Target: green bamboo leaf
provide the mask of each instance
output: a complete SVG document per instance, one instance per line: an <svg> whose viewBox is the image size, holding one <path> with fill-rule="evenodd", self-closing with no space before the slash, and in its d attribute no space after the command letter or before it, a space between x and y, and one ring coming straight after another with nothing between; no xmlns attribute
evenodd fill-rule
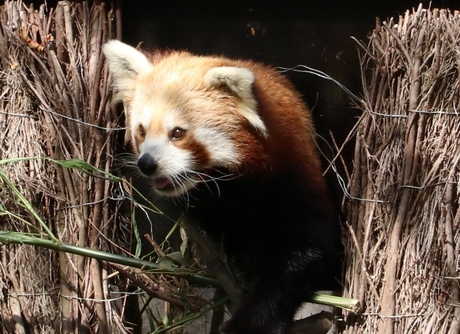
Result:
<svg viewBox="0 0 460 334"><path fill-rule="evenodd" d="M96 177L115 182L121 182L122 178L116 176L106 172L82 160L78 159L61 160L57 160L49 158L45 159L53 162L66 168L76 169L81 171L86 174Z"/></svg>

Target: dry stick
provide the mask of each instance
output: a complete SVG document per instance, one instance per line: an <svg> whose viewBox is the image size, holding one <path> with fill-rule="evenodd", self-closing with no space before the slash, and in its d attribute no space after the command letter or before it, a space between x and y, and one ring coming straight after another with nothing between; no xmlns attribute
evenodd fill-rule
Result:
<svg viewBox="0 0 460 334"><path fill-rule="evenodd" d="M68 233L67 238L70 242L82 247L86 246L87 226L83 217L84 211L77 205L81 203L81 195L85 196L80 183L82 180L74 175L74 171L64 168L62 172L65 182L62 192L67 194L66 198L68 198L73 207L68 210L68 217L72 217L71 221L76 223L76 226L70 226L77 229L76 237ZM58 91L66 99L69 104L65 109L61 110L62 114L69 116L72 114L71 108L73 103L69 100L73 100L72 94L66 82L66 77L52 51L50 53L53 67L52 68L56 78L61 84L63 89ZM63 138L62 134L67 134L67 141L60 144L62 150L64 154L63 157L72 156L81 156L78 146L78 131L75 129L68 134L66 129L72 129L72 122L66 122L66 126L61 125L61 134L59 137ZM74 256L76 263L76 271L74 275L69 275L74 280L72 283L75 290L78 287L88 287L87 283L83 286L80 282L82 276L84 276L86 264L89 261L80 256ZM73 311L74 321L78 323L79 315L78 317L79 306L77 301L75 301ZM65 46L65 35L63 35L63 40L59 42ZM69 152L68 142L73 150ZM70 227L64 226L63 231ZM57 13L61 7L58 4ZM68 53L66 54L71 57L72 55ZM72 241L73 237L77 240Z"/></svg>
<svg viewBox="0 0 460 334"><path fill-rule="evenodd" d="M351 214L351 221L353 225L349 227L354 229L352 235L352 236L361 235L360 231L356 232L355 229L357 228L356 223L360 221L360 215L362 206L361 202L355 200L350 203L351 208L348 210ZM353 170L357 172L361 159L361 153L362 155L361 144L362 140L361 135L361 130L359 130L357 136L355 149L353 163ZM355 172L352 176L350 191L352 198L357 198L360 194L359 192L361 183L360 180L360 174ZM363 302L364 298L361 294L360 288L364 285L360 284L360 287L356 285L352 287L352 290L348 293L352 296L357 297L361 305L365 305ZM351 270L349 276L353 277L357 277L355 270ZM357 266L360 268L354 260L350 265L353 269ZM360 242L356 241L357 246L356 248L359 253L360 251L359 243ZM351 255L352 251L349 251L350 255L345 257L351 260L353 258ZM361 254L360 258L364 260ZM357 272L361 274L361 271ZM352 247L348 248L354 249ZM364 262L361 263L364 265Z"/></svg>
<svg viewBox="0 0 460 334"><path fill-rule="evenodd" d="M105 186L105 181L99 178L94 179L85 176L83 184L94 183L94 196L91 200L95 203L92 208L92 223L94 227L91 224L88 242L91 248L95 248L99 246L98 230L102 221L103 215L102 207L103 203ZM108 316L106 311L109 307L101 301L104 300L104 283L102 275L100 263L96 260L92 258L90 268L93 275L94 297L102 302L97 303L95 308L100 330L103 332L109 332ZM68 41L72 69L73 80L76 84L76 89L72 95L77 98L81 97L80 103L83 105L86 102L81 94L83 93L82 87L77 84L82 82L79 74L76 70L76 63L77 55L75 50L71 45L74 40ZM92 71L87 71L88 75L86 78L87 82L90 101L94 101L98 95L98 83L100 80L100 75L96 69L92 69ZM92 140L92 147L94 144L96 152L103 152L103 139L100 133L95 128L89 128ZM75 4L74 13L80 13L80 19L84 22L88 21L87 17L88 11L81 9L82 4ZM96 123L96 118L95 113L97 109L95 103L90 102L89 123ZM82 27L90 30L91 38L100 34L101 29L101 25L88 27L85 23ZM96 159L93 165L100 166L101 154L96 154ZM95 154L90 148L86 160L91 159ZM86 36L87 31L79 31L78 36ZM84 49L88 47L87 43L81 43L80 47ZM90 53L92 59L98 55ZM81 129L79 133L83 133L86 129ZM100 21L93 18L93 23ZM83 119L87 119L86 115L82 115ZM92 8L99 7L96 3ZM83 141L82 147L86 145ZM77 35L72 32L72 36ZM91 10L92 14L96 11ZM89 64L86 64L86 70ZM80 137L80 140L84 139Z"/></svg>
<svg viewBox="0 0 460 334"><path fill-rule="evenodd" d="M332 132L333 131L329 131L329 134L333 142L333 146L336 152L333 158L329 161L328 165L324 171L323 172L323 177L335 163L337 159L341 159L340 160L344 168L345 173L348 181L350 180L350 174L347 167L342 154L343 150L348 143L352 140L352 138L356 136L357 130L361 122L362 118L361 116L359 119L350 131L340 147L338 147L337 143Z"/></svg>
<svg viewBox="0 0 460 334"><path fill-rule="evenodd" d="M121 39L122 35L122 10L121 12L122 4L122 0L115 0L116 6L115 15L116 23L117 23L115 31L115 38L117 39Z"/></svg>
<svg viewBox="0 0 460 334"><path fill-rule="evenodd" d="M362 277L359 281L358 287L359 287L358 297L359 303L361 306L365 305L365 299L364 301L366 286L365 281L367 280L372 292L377 299L379 295L376 288L373 283L371 278L367 270L365 260L360 249L361 248L356 236L356 234L351 225L347 224L348 229L350 233L351 239L354 245L355 250L358 255L359 263L356 264L360 270L358 270L362 273Z"/></svg>
<svg viewBox="0 0 460 334"><path fill-rule="evenodd" d="M104 180L98 178L94 180L94 178L85 177L84 181L89 184L92 181L94 188L93 209L91 213L92 223L89 227L90 231L88 241L90 248L99 248L99 243L98 231L101 222L103 213L102 206L103 202L102 201L104 194ZM93 274L94 293L96 299L103 300L104 293L103 290L103 281L100 264L96 259L92 259L90 269ZM96 305L96 311L98 318L101 332L107 332L108 330L107 319L104 306L101 302ZM96 152L102 152L102 147L96 143ZM96 161L95 165L99 166L101 162ZM93 129L89 131L98 131Z"/></svg>
<svg viewBox="0 0 460 334"><path fill-rule="evenodd" d="M53 82L59 82L60 89L56 90L58 94L61 95L61 99L67 106L70 102L67 94L65 82L65 75L63 74L59 60L63 60L70 55L65 51L65 31L63 7L59 3L56 9L56 14L55 18L56 24L56 44L58 48L58 55L57 57L51 49L48 53L51 69L54 75ZM73 256L77 264L74 273L70 267L67 272L63 270L70 260L70 256L65 256L65 254L60 255L61 260L60 267L63 274L61 285L61 290L67 291L69 295L78 297L79 278L78 273L83 274L85 271L85 259L79 256ZM56 168L63 178L64 182L61 187L61 192L68 195L63 198L69 198L72 205L78 204L77 191L69 170L60 166L56 166ZM79 317L79 302L77 298L66 301L64 297L61 301L69 305L70 309L63 309L62 316L70 320L71 326L77 327ZM85 246L84 239L86 235L86 226L81 219L77 221L78 236L75 241L67 240L81 246ZM59 159L65 158L68 153L65 144L62 142L55 146L61 151L56 158ZM68 134L68 142L76 145L73 139L77 132L74 124L68 124L66 128L70 130L72 135ZM68 229L67 223L64 221L60 229L62 232ZM79 216L77 209L73 209L74 214L69 214L69 216L74 218ZM70 288L66 287L66 280L70 280L69 284ZM57 138L62 139L62 135L57 135ZM61 112L65 114L64 107ZM70 239L68 234L65 239ZM65 216L65 210L61 213ZM68 331L73 329L65 328ZM62 220L68 219L63 217ZM67 133L65 131L60 133Z"/></svg>
<svg viewBox="0 0 460 334"><path fill-rule="evenodd" d="M446 190L445 197L443 201L445 204L445 211L447 212L445 222L445 234L446 260L447 272L451 277L455 277L457 273L454 248L455 242L455 233L453 227L454 223L452 215L453 210L452 205L456 199L455 188L453 184L449 183ZM455 307L453 316L449 331L447 334L458 334L460 331L460 307ZM454 302L460 302L460 289L458 284L451 284L452 288L451 297Z"/></svg>
<svg viewBox="0 0 460 334"><path fill-rule="evenodd" d="M63 3L63 6L59 3L57 11L64 14L59 26L64 29L61 35L63 39L57 44L62 46L61 52L65 52L70 61L72 86L73 90L70 95L72 102L70 107L68 116L79 118L79 112L76 106L82 106L84 102L82 94L83 90L80 84L80 78L79 74L76 70L76 64L77 54L73 44L75 35L72 28L71 19L70 8L67 3ZM84 292L84 296L88 296L94 293L95 300L104 300L104 290L102 284L102 279L99 262L91 258L89 268L92 274L91 279ZM73 131L73 135L69 138L74 147L73 156L81 156L85 145L81 141L83 138L84 129L77 123L77 131ZM107 316L103 302L96 302L95 309L97 315L99 327L102 332L109 332ZM74 210L74 217L77 222L79 233L78 243L83 245L87 244L86 224L83 223L86 219L80 219L79 213ZM90 181L89 176L84 176L79 182L82 195L79 202L84 203L88 202L89 198L87 193L88 185ZM100 222L102 210L100 204L96 204L92 212L92 222L97 224ZM95 197L94 202L98 203L103 196L102 180L96 181ZM97 233L93 233L95 229L90 229L89 243L91 247L97 247ZM84 272L84 260L80 260L79 272ZM82 213L88 219L88 213L89 207L84 207ZM59 64L55 61L55 72L59 74L63 73L58 70ZM70 181L67 185L71 188L78 185L78 180L76 184ZM69 89L65 79L61 79L62 86ZM77 198L73 194L74 201L71 202L77 202ZM85 30L79 35L86 35ZM69 124L71 129L75 124ZM92 285L94 289L87 289ZM90 156L93 151L89 149ZM81 46L86 48L86 45Z"/></svg>
<svg viewBox="0 0 460 334"><path fill-rule="evenodd" d="M74 118L78 118L78 111L75 110L79 104L77 101L81 96L81 90L75 82L75 76L76 74L74 70L76 53L72 44L74 41L72 27L70 23L69 10L69 5L65 2L60 2L56 10L63 14L60 23L63 30L59 44L63 47L62 52L67 56L65 57L70 63L70 74L67 70L67 75L72 82L69 88L66 76L61 69L61 64L53 57L54 70L63 89L62 93L67 97L69 103L62 112L66 116ZM86 175L81 178L67 178L67 188L74 190L70 197L71 203L76 206L72 210L71 215L76 223L78 231L77 241L78 245L83 246L87 245L88 229L86 222L88 218L88 208L82 207L78 205L89 201L87 192L88 176ZM76 283L79 287L84 298L91 296L93 289L96 289L94 297L97 299L102 299L102 295L98 293L97 286L93 286L99 275L97 268L97 262L95 263L93 259L85 259L81 257L76 257L77 265L77 272L81 276L85 275L88 282L83 281L80 277ZM83 149L81 144L82 132L81 126L68 121L63 121L65 128L73 129L68 137L68 141L72 150L66 154L84 159L82 153ZM100 303L96 303L95 309L99 319L100 307ZM85 264L87 264L93 274L89 277ZM80 310L89 316L88 304L87 308ZM63 171L69 175L74 171ZM64 150L67 145L63 144Z"/></svg>
<svg viewBox="0 0 460 334"><path fill-rule="evenodd" d="M106 209L102 212L102 220L104 223L102 227L102 231L103 235L108 236L109 234L109 227L113 217L117 217L116 211L107 208L113 208L108 201L110 194L111 183L107 179L104 183L104 192L103 196L104 200L103 205ZM109 280L107 280L108 273L106 266L102 267L103 283L104 295L109 296ZM111 137L113 136L111 133L107 140L105 147L105 157L110 157L114 149L112 146L112 142ZM110 105L105 101L101 101L100 111L98 112L107 114L110 121ZM113 320L115 313L112 309L112 303L106 301L106 309L107 317L110 321L114 321ZM111 171L111 167L113 162L111 158L106 159L105 165L103 169L108 175ZM105 79L102 84L101 91L103 93L108 91ZM110 326L113 328L113 324L111 322ZM98 78L99 82L102 79ZM114 226L115 222L111 225ZM102 73L102 68L100 70Z"/></svg>
<svg viewBox="0 0 460 334"><path fill-rule="evenodd" d="M62 1L57 5L63 7L64 18L65 40L63 41L69 56L70 66L69 64L71 83L72 87L74 90L70 96L72 102L70 110L74 114L67 116L72 116L77 119L80 119L80 113L78 109L82 105L74 98L81 96L83 90L79 75L77 69L78 68L75 59L78 57L73 44L75 40L75 34L73 30L73 23L76 15L71 15L71 11L75 11L73 7L79 4L75 4L71 7L70 3L67 1ZM79 131L79 135L80 142L84 136L82 132L81 126L77 124ZM67 82L64 81L67 87Z"/></svg>
<svg viewBox="0 0 460 334"><path fill-rule="evenodd" d="M152 298L157 298L184 309L188 307L188 305L182 301L176 298L171 297L170 295L161 293L157 291L154 291L150 288L134 275L126 270L124 266L110 262L110 266L116 269L121 275L130 280L138 287L144 291Z"/></svg>
<svg viewBox="0 0 460 334"><path fill-rule="evenodd" d="M385 283L382 290L381 309L381 313L383 317L383 323L379 330L378 334L394 334L394 317L396 306L397 268L402 229L405 223L412 193L412 190L408 188L403 188L390 236L388 257L385 269ZM417 149L417 115L411 114L408 120L408 127L404 157L402 181L402 185L410 185L414 177L414 168L417 164L414 155ZM422 45L425 35L425 26L419 32L413 62L411 68L411 87L409 105L409 111L417 107L420 94L421 81L420 72L420 67L422 60ZM412 61L404 47L402 52L405 54L407 63ZM401 45L401 40L395 35L391 36L397 39L398 44Z"/></svg>
<svg viewBox="0 0 460 334"><path fill-rule="evenodd" d="M92 79L92 84L88 85L93 93L90 97L90 110L97 110L97 103L100 103L97 120L93 117L95 124L101 124L105 116L106 124L112 120L111 113L116 111L110 107L110 103L107 98L109 89L108 84L108 71L103 72L104 68L104 63L101 59L101 49L102 41L107 40L108 35L106 22L110 22L109 14L105 9L102 3L100 7L93 6L90 11L91 21L91 31L95 31L98 33L91 35L89 70L88 74ZM112 150L111 141L107 140L105 157L110 157ZM110 185L108 181L105 181L105 187L104 198L109 198ZM106 159L105 170L109 173L112 163L112 159ZM108 210L104 210L103 222L109 222ZM102 135L99 139L100 143L100 150L102 151L104 145ZM97 17L105 16L104 19L96 19L95 11L98 13ZM93 68L98 75L93 78ZM102 85L100 84L102 76L105 78ZM108 281L104 281L104 285L108 285ZM107 311L111 305L107 303ZM103 201L105 205L107 200Z"/></svg>

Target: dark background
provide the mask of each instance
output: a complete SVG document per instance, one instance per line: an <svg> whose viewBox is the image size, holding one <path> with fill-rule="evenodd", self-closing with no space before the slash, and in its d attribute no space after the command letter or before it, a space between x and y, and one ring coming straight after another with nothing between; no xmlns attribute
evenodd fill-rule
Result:
<svg viewBox="0 0 460 334"><path fill-rule="evenodd" d="M142 49L184 49L201 54L220 54L231 57L248 58L275 66L290 67L301 64L323 71L344 85L356 94L361 96L362 86L357 47L351 36L366 43L378 16L383 22L392 17L396 19L408 9L417 8L420 2L427 9L431 2L431 8L437 7L452 8L454 1L333 1L329 0L317 1L185 1L144 0L132 1L124 0L122 9L123 25L123 41L133 45L142 44ZM291 73L287 74L302 93L312 109L319 133L327 136L330 129L339 140L345 136L356 119L357 111L350 108L350 99L333 83L310 74Z"/></svg>

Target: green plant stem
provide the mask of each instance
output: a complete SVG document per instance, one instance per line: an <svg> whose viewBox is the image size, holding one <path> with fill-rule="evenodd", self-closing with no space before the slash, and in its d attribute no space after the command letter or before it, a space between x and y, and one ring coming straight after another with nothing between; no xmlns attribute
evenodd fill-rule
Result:
<svg viewBox="0 0 460 334"><path fill-rule="evenodd" d="M103 261L112 262L157 273L161 273L180 277L185 279L192 284L215 286L219 286L219 282L215 279L209 276L205 275L187 272L185 269L179 268L164 267L156 263L120 255L98 250L90 249L65 243L60 241L49 240L34 236L18 232L6 231L0 231L0 243L4 243L25 244L37 246L61 252L65 252L79 255L98 259Z"/></svg>
<svg viewBox="0 0 460 334"><path fill-rule="evenodd" d="M315 303L332 306L337 307L357 313L360 307L359 302L357 299L353 299L342 297L330 295L320 294L315 294L312 299L312 302Z"/></svg>

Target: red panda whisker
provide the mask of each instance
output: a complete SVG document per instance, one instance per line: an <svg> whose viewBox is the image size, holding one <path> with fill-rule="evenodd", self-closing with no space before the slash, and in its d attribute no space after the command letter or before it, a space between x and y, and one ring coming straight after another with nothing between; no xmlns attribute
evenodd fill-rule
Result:
<svg viewBox="0 0 460 334"><path fill-rule="evenodd" d="M187 192L187 188L184 184L182 180L183 179L188 177L186 172L183 173L179 174L178 174L172 177L174 186L178 186L182 189L182 193L181 196L175 197L173 197L173 202L176 202L176 199L179 204L182 203L187 207L189 206L190 202L190 194L188 190ZM191 178L187 180L191 181Z"/></svg>
<svg viewBox="0 0 460 334"><path fill-rule="evenodd" d="M193 173L200 177L201 181L204 182L208 182L223 181L232 180L238 178L238 176L233 174L223 174L220 176L212 176L212 175L201 172L194 171Z"/></svg>
<svg viewBox="0 0 460 334"><path fill-rule="evenodd" d="M189 174L192 174L199 178L200 182L205 184L208 190L212 192L211 186L210 188L208 184L209 183L214 183L216 187L218 197L220 197L220 190L219 183L216 181L224 181L234 179L235 177L231 174L226 175L224 174L221 176L216 177L209 174L203 172L193 171L194 172L189 172Z"/></svg>

